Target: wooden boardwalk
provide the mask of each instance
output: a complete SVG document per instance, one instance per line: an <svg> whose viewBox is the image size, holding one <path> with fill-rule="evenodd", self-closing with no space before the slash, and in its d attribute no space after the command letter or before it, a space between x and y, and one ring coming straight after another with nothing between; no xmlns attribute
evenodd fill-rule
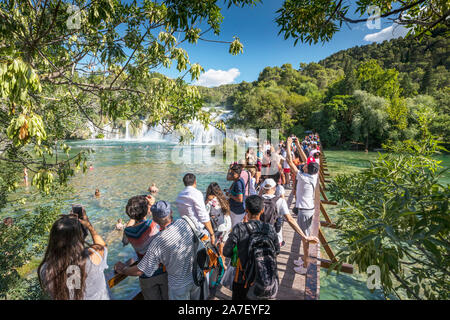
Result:
<svg viewBox="0 0 450 320"><path fill-rule="evenodd" d="M295 232L287 222L284 222L282 232L285 245L281 248L280 253L277 257L278 269L278 273L280 281L280 285L276 300L314 300L319 298L319 286L320 266L317 259L311 259L307 274L301 275L295 272L293 268L295 267L293 261L299 258L303 253L300 236ZM220 285L213 300L231 300L231 290ZM320 252L319 245L310 245L310 257L317 257L317 252ZM313 227L312 234L316 235L314 228L318 226L318 220L317 214L321 212L318 210L315 214L315 218L313 218ZM291 190L286 190L286 200L290 199ZM295 202L291 200L292 204L289 207L292 215L292 209ZM320 202L320 193L318 197ZM316 226L314 224L316 221Z"/></svg>

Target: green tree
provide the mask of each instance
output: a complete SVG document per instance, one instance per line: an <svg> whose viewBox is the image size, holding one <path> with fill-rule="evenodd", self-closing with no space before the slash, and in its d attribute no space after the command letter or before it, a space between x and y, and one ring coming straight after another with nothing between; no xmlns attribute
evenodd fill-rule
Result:
<svg viewBox="0 0 450 320"><path fill-rule="evenodd" d="M161 123L165 129L183 131L185 123L195 119L206 125L211 121L209 113L202 110L202 101L197 88L189 85L184 79L189 74L188 82L198 78L203 70L199 63L190 60L188 53L183 47L187 44L195 44L199 41L209 41L206 34L210 32L219 35L223 17L217 1L197 1L177 0L128 2L115 0L85 1L50 0L42 1L7 0L0 2L0 180L0 209L7 205L22 176L23 168L28 168L34 186L52 201L57 184L64 185L77 170L86 170L86 152L69 156L69 148L63 141L74 133L85 134L88 123L102 134L108 133L106 127L118 128L124 120L139 122L146 118L149 125ZM17 270L33 256L41 252L43 236L47 234L58 208L53 206L44 210L38 209L35 215L18 215L15 225L10 229L1 228L0 276L1 280L0 295L7 298L19 280ZM173 80L153 71L160 67L170 67L174 62L181 75ZM238 38L228 40L230 54L235 55L243 52L243 47ZM256 4L259 0L227 0L224 4L240 6Z"/></svg>
<svg viewBox="0 0 450 320"><path fill-rule="evenodd" d="M355 19L349 12L350 6L347 2L340 0L327 1L319 0L285 0L282 7L276 12L280 15L275 19L285 39L294 38L294 45L299 41L311 44L319 41L324 42L330 41L335 33L339 31L344 23L365 23L368 17L362 17L366 14L371 14L374 12L368 12L371 6L378 6L380 13L380 17L387 18L391 18L397 23L412 29L408 32L418 37L430 34L434 30L442 26L448 26L449 6L448 1L433 1L419 0L395 1L361 0L356 3L355 13L362 18Z"/></svg>
<svg viewBox="0 0 450 320"><path fill-rule="evenodd" d="M450 261L448 253L450 249L449 235L450 231L449 206L450 186L440 184L438 179L441 173L439 162L432 157L441 148L437 140L425 133L419 141L412 140L390 145L393 153L380 154L379 158L371 164L370 168L356 174L338 176L329 187L333 200L341 200L341 207L338 213L338 236L336 242L340 249L337 255L340 264L346 262L356 265L363 274L371 264L380 267L382 288L385 294L396 294L398 298L429 299L448 299Z"/></svg>
<svg viewBox="0 0 450 320"><path fill-rule="evenodd" d="M362 142L365 144L365 149L368 150L370 144L376 141L380 144L383 140L385 133L389 127L388 119L386 111L386 107L389 103L383 98L374 96L366 92L357 90L354 94L358 111L352 119L352 136L355 141Z"/></svg>

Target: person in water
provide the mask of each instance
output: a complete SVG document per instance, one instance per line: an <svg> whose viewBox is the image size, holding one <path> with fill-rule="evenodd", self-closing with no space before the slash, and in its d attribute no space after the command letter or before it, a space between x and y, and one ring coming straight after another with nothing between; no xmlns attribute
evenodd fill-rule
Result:
<svg viewBox="0 0 450 320"><path fill-rule="evenodd" d="M149 187L148 191L152 194L155 194L159 192L159 189L157 188L155 183L151 183L153 184Z"/></svg>
<svg viewBox="0 0 450 320"><path fill-rule="evenodd" d="M24 168L24 180L25 186L29 187L28 186L28 175L27 168Z"/></svg>
<svg viewBox="0 0 450 320"><path fill-rule="evenodd" d="M124 223L123 225L123 220L120 218L119 218L115 227L116 230L123 230L125 227Z"/></svg>
<svg viewBox="0 0 450 320"><path fill-rule="evenodd" d="M94 194L96 198L98 198L102 195L101 194L99 189L96 189L95 192L95 194Z"/></svg>

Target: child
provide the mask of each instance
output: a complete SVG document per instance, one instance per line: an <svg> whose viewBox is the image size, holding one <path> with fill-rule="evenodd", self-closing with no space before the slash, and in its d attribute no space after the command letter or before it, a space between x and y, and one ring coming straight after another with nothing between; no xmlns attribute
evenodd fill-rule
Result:
<svg viewBox="0 0 450 320"><path fill-rule="evenodd" d="M251 176L249 184L249 195L252 195L257 194L256 187L256 168L249 168L248 172L249 171Z"/></svg>
<svg viewBox="0 0 450 320"><path fill-rule="evenodd" d="M122 241L124 245L131 244L136 252L139 261L144 257L150 244L154 237L160 230L159 225L147 217L149 215L152 201L146 195L131 197L126 206L126 212L130 219L125 229ZM139 278L141 289L145 300L168 300L168 284L167 274L163 266L161 264L157 271L150 277L143 275Z"/></svg>
<svg viewBox="0 0 450 320"><path fill-rule="evenodd" d="M151 183L153 184L149 187L148 191L152 194L155 194L159 192L159 189L157 188L155 183Z"/></svg>

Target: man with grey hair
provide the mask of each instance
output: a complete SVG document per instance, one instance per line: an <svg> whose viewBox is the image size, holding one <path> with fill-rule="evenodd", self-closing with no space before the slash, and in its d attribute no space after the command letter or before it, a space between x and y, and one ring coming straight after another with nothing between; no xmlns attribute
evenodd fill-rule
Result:
<svg viewBox="0 0 450 320"><path fill-rule="evenodd" d="M145 255L137 265L129 267L119 261L115 266L115 270L119 273L129 276L139 276L143 274L150 276L157 270L160 263L165 266L168 276L168 294L169 300L198 300L200 296L200 288L195 285L193 278L193 260L196 255L196 245L194 242L194 234L186 219L179 219L173 222L172 211L169 203L161 200L155 203L151 208L153 219L160 227L161 231L155 237L149 246Z"/></svg>

